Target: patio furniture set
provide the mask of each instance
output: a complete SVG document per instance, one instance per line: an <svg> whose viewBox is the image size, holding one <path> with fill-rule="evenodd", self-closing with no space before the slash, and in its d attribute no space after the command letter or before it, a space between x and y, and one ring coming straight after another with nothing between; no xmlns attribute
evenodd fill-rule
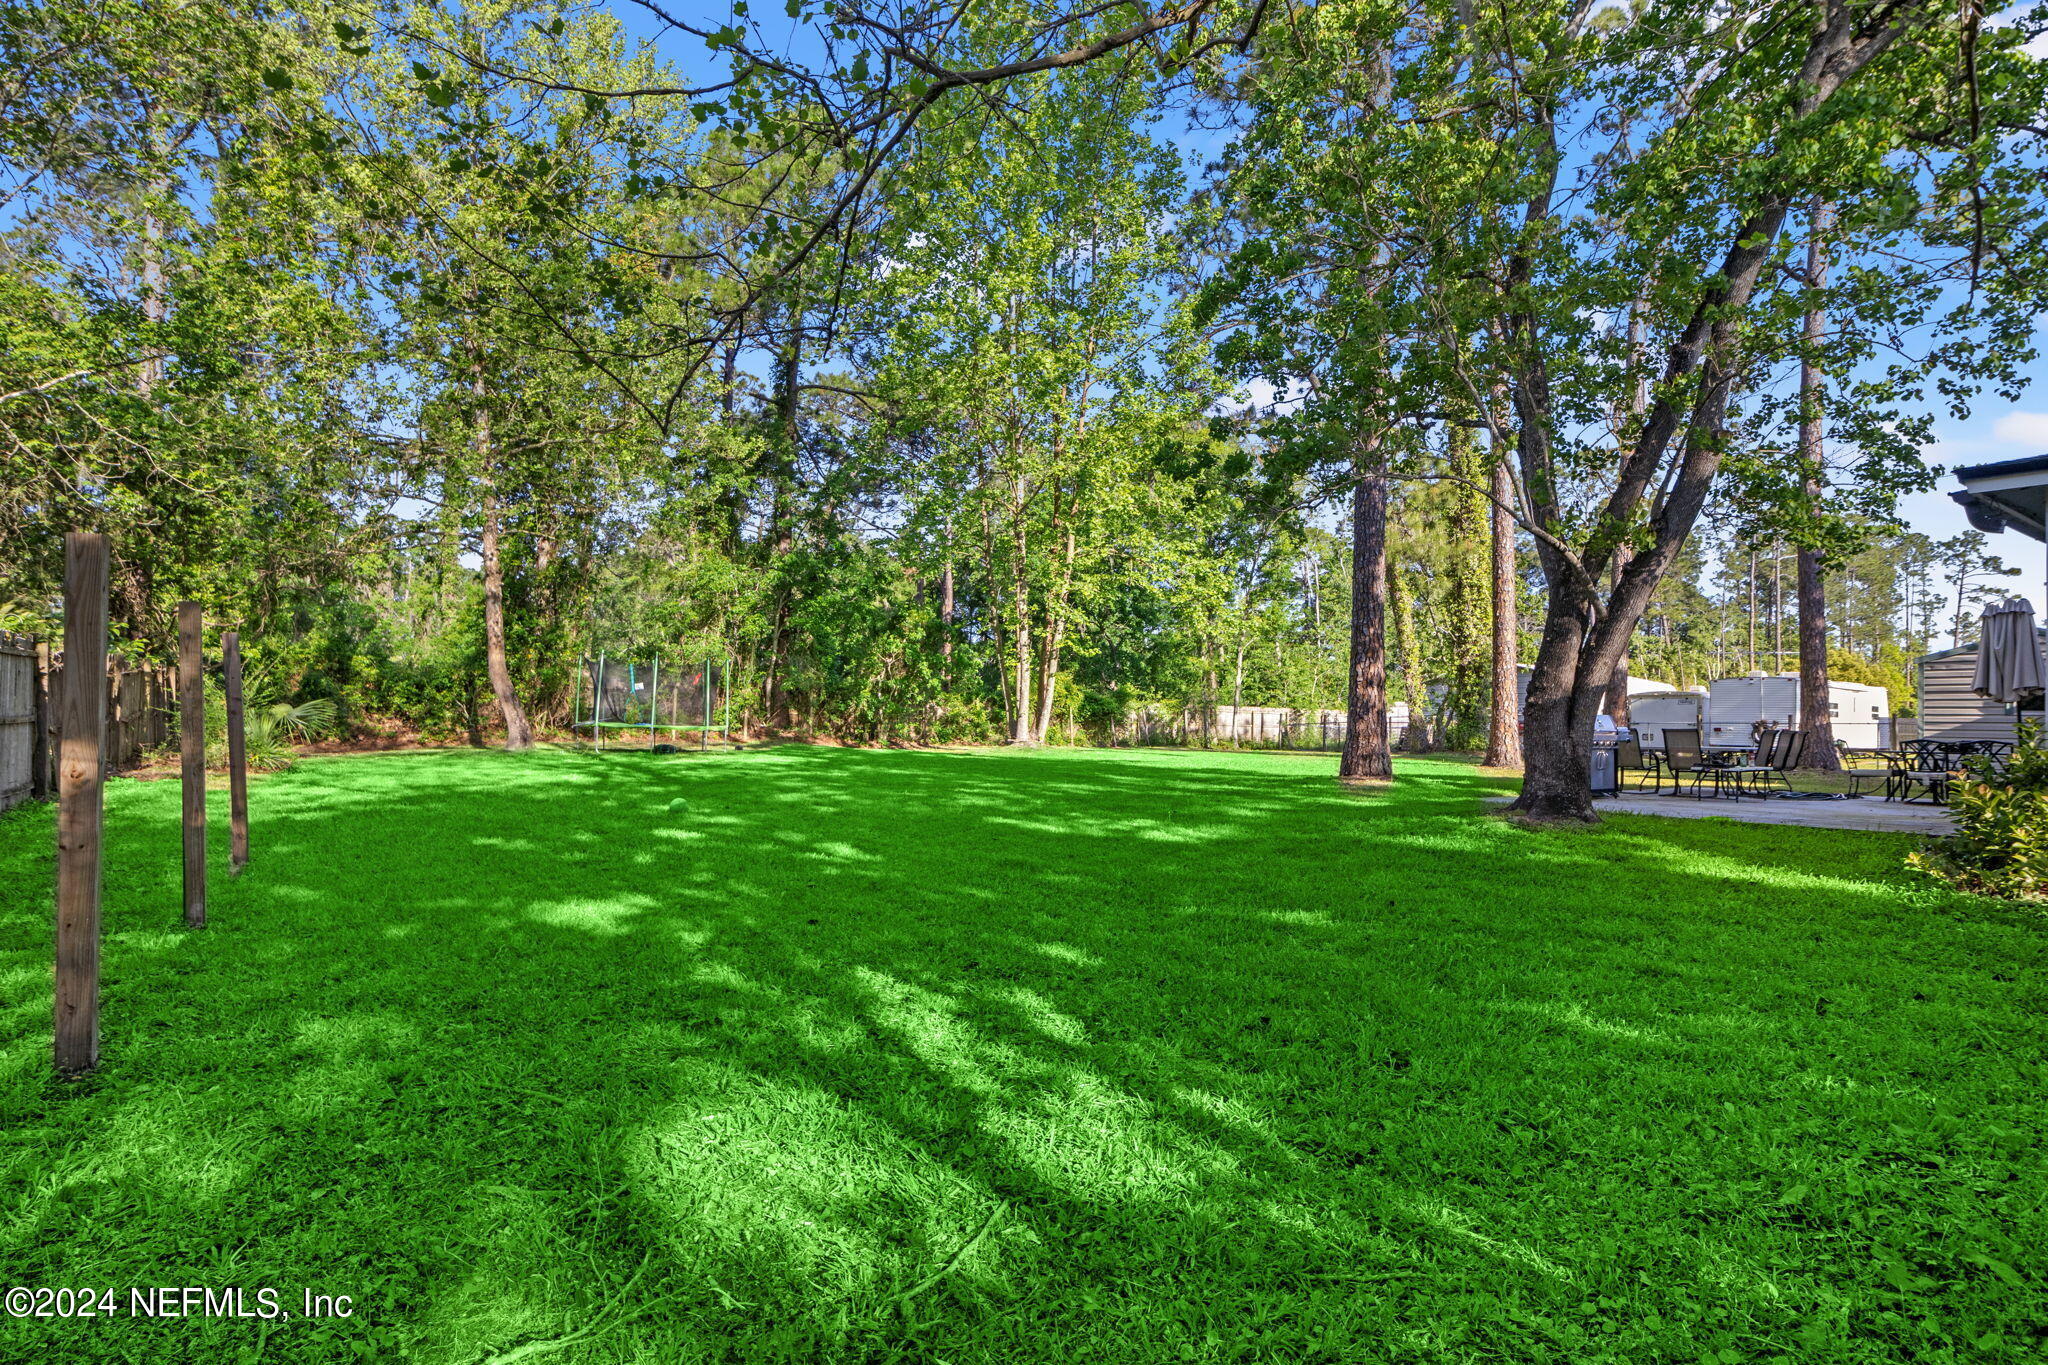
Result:
<svg viewBox="0 0 2048 1365"><path fill-rule="evenodd" d="M1809 735L1801 729L1764 730L1754 748L1703 748L1699 729L1666 727L1663 749L1642 749L1632 737L1615 744L1617 777L1633 770L1647 779L1652 794L1661 794L1668 779L1672 795L1689 794L1697 799L1781 796L1857 798L1875 794L1877 787L1864 788L1863 781L1877 776L1877 770L1850 768L1851 788L1848 792L1798 792L1787 775L1799 766ZM1923 799L1933 804L1947 804L1951 784L1963 775L1962 761L1977 757L2000 765L2015 746L2004 741L1909 741L1894 749L1850 754L1848 759L1883 763L1883 799L1903 802ZM1646 785L1639 777L1636 791Z"/></svg>

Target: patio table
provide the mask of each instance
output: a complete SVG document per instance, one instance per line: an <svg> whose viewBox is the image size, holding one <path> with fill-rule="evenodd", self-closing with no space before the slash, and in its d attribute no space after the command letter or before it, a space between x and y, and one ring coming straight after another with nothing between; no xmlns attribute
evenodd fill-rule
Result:
<svg viewBox="0 0 2048 1365"><path fill-rule="evenodd" d="M1713 788L1713 800L1726 796L1741 797L1757 794L1746 787L1745 781L1750 775L1750 766L1758 750L1755 746L1708 750L1703 753L1702 758L1707 771L1696 777L1694 795L1700 799L1699 784L1703 780L1711 777Z"/></svg>
<svg viewBox="0 0 2048 1365"><path fill-rule="evenodd" d="M1741 788L1740 777L1730 771L1753 757L1757 751L1755 746L1742 747L1738 746L1702 750L1700 756L1701 771L1695 773L1693 796L1697 799L1707 799L1699 791L1700 783L1711 778L1714 790L1712 800L1730 794L1728 787L1734 786L1732 794L1738 797L1747 794ZM1663 754L1664 750L1660 748L1644 752Z"/></svg>

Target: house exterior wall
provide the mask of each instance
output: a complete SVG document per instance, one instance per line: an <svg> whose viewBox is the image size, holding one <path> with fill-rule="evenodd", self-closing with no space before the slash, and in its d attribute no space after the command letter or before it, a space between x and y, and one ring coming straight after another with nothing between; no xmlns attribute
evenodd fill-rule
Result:
<svg viewBox="0 0 2048 1365"><path fill-rule="evenodd" d="M1932 740L1982 740L2017 742L2019 722L2023 719L2041 720L2043 713L2037 704L2022 710L1977 696L1970 690L1976 667L1976 645L1971 645L1926 656L1916 663L1916 688L1919 696L1921 737ZM2041 632L2044 642L2048 642L2048 632Z"/></svg>

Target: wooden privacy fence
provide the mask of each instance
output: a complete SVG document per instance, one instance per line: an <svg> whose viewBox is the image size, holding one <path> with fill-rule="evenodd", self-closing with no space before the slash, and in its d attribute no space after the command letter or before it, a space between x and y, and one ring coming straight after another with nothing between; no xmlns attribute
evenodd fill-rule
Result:
<svg viewBox="0 0 2048 1365"><path fill-rule="evenodd" d="M51 766L47 753L47 721L35 640L28 636L0 631L0 811L50 791Z"/></svg>
<svg viewBox="0 0 2048 1365"><path fill-rule="evenodd" d="M1225 705L1204 711L1192 709L1176 713L1153 707L1134 712L1115 728L1113 742L1120 745L1211 746L1335 751L1343 748L1348 723L1345 711ZM1407 734L1409 712L1406 703L1394 702L1389 706L1389 743L1399 744Z"/></svg>
<svg viewBox="0 0 2048 1365"><path fill-rule="evenodd" d="M30 636L0 631L0 810L56 792L55 770L60 726L53 700L60 693L63 653L46 649ZM171 668L134 664L111 656L107 668L107 712L105 738L105 768L110 771L131 767L168 739L172 695Z"/></svg>

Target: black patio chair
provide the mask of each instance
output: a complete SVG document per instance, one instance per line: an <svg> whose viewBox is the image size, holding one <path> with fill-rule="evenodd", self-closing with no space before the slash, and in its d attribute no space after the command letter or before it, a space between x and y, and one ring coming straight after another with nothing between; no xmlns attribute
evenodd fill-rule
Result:
<svg viewBox="0 0 2048 1365"><path fill-rule="evenodd" d="M1976 756L1987 759L1994 768L2003 769L2009 761L2017 746L2014 742L2003 741L1979 741Z"/></svg>
<svg viewBox="0 0 2048 1365"><path fill-rule="evenodd" d="M1886 801L1911 802L1917 788L1932 804L1946 804L1954 766L1961 759L1960 749L1973 743L1967 741L1959 743L1933 740L1916 740L1901 744L1889 767L1885 796Z"/></svg>
<svg viewBox="0 0 2048 1365"><path fill-rule="evenodd" d="M1786 772L1797 765L1803 754L1806 731L1794 729L1774 729L1761 734L1754 762L1727 767L1725 771L1734 784L1738 794L1763 796L1771 783L1776 782L1788 792L1792 790Z"/></svg>
<svg viewBox="0 0 2048 1365"><path fill-rule="evenodd" d="M1614 747L1615 754L1617 794L1626 790L1625 777L1628 772L1638 773L1637 790L1642 786L1641 775L1650 772L1655 755L1645 755L1637 738L1632 733L1629 738L1617 741Z"/></svg>
<svg viewBox="0 0 2048 1365"><path fill-rule="evenodd" d="M1809 733L1799 728L1777 731L1778 741L1773 752L1763 764L1755 784L1760 793L1774 782L1789 794L1793 791L1788 774L1802 762Z"/></svg>
<svg viewBox="0 0 2048 1365"><path fill-rule="evenodd" d="M1661 793L1663 779L1668 774L1672 782L1672 794L1677 796L1682 781L1688 776L1693 778L1694 793L1697 797L1701 778L1709 771L1700 742L1701 736L1698 728L1667 727L1663 731L1664 747L1661 752L1651 752L1644 757L1653 765L1650 770L1654 780L1653 793Z"/></svg>

